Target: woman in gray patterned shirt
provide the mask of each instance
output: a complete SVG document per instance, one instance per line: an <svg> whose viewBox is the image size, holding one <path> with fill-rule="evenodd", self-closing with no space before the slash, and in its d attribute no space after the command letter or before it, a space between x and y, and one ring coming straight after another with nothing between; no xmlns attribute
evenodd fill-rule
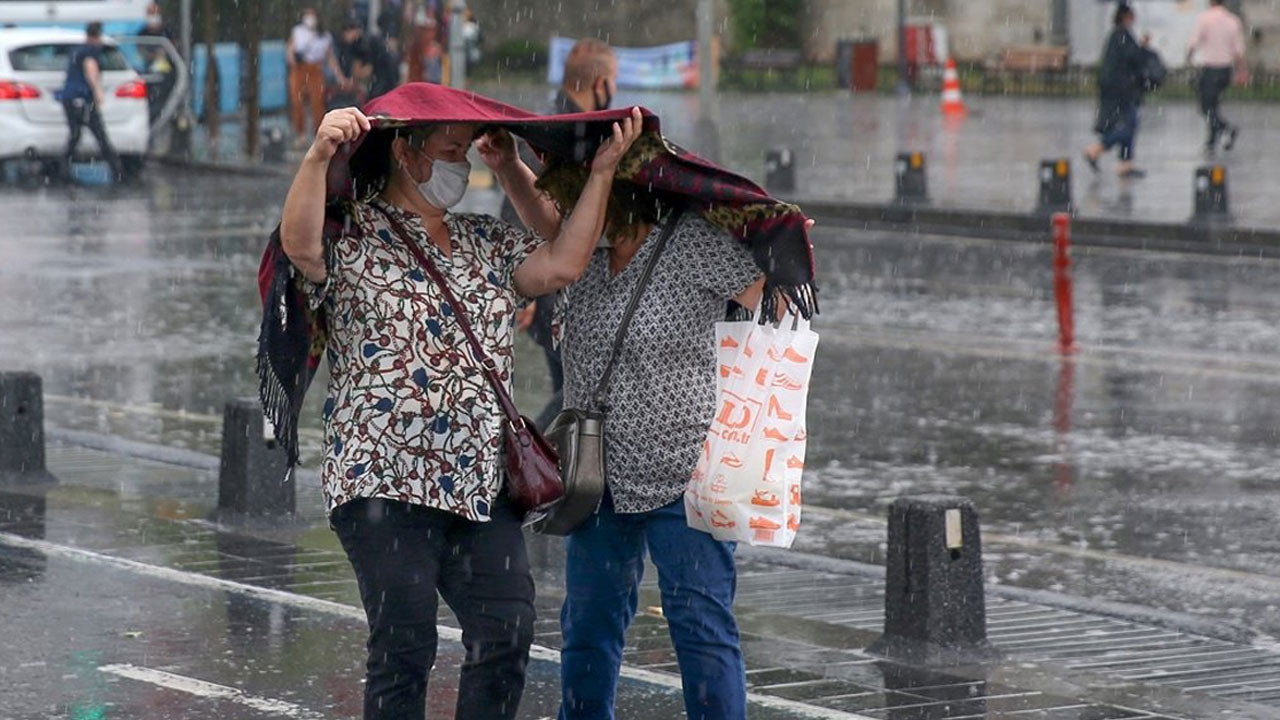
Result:
<svg viewBox="0 0 1280 720"><path fill-rule="evenodd" d="M629 327L607 395L606 447L608 490L599 511L568 538L567 590L562 612L562 718L612 718L625 633L637 609L639 585L647 552L658 571L663 608L681 669L688 718L745 718L745 672L732 605L736 581L734 546L688 526L682 498L715 409L714 324L724 318L729 300L754 308L764 285L762 274L745 246L695 212L674 213L683 200L615 179L606 216L605 241L578 282L563 291L559 317L564 361L566 407L588 408L626 304L665 224L677 216L677 225L657 264ZM574 207L586 176L581 167L562 165L549 168L537 183L563 210Z"/></svg>

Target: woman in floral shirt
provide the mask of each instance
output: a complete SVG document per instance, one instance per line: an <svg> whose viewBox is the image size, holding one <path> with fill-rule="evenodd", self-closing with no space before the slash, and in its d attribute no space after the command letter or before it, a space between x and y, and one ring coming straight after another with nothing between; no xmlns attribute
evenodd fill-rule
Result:
<svg viewBox="0 0 1280 720"><path fill-rule="evenodd" d="M459 682L458 718L511 718L517 712L534 622L533 587L518 518L502 492L500 409L464 340L456 315L405 245L414 241L442 272L503 379L510 379L514 314L522 299L554 292L574 281L587 265L602 230L605 205L618 162L640 131L640 111L618 124L593 159L587 189L571 214L543 239L488 216L447 212L462 197L470 169L465 158L478 126L461 123L372 132L351 162L359 199L348 208L349 226L335 242L323 241L326 169L340 145L371 131L369 121L358 109L346 108L326 115L288 193L280 229L284 252L307 281L312 303L327 309L330 380L324 408L325 446L322 479L332 523L355 570L370 625L364 718L423 718L428 674L436 652L437 592L450 605L462 625L467 654ZM516 159L511 137L496 132L480 140L480 152L510 196L539 202L532 171Z"/></svg>

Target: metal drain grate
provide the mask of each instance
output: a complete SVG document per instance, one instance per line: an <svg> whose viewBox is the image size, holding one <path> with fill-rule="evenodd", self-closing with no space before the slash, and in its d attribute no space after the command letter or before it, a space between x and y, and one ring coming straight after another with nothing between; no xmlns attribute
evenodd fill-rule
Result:
<svg viewBox="0 0 1280 720"><path fill-rule="evenodd" d="M987 599L988 633L992 643L1016 659L1057 664L1075 670L1106 674L1125 681L1152 683L1224 699L1240 700L1280 707L1280 653L1132 621L1033 604L990 595ZM775 572L744 573L739 580L738 604L743 607L878 632L883 629L883 580L871 577L824 575L801 569Z"/></svg>

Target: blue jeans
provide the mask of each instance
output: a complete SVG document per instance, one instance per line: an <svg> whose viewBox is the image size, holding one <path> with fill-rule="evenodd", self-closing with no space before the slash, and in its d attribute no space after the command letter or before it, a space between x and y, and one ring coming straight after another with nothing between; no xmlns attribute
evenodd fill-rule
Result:
<svg viewBox="0 0 1280 720"><path fill-rule="evenodd" d="M567 539L566 599L561 612L563 639L561 720L612 719L626 631L635 615L647 548L657 569L662 604L682 676L686 710L689 720L738 720L746 717L745 669L732 607L736 587L735 546L687 526L682 500L647 513L616 514L607 495L599 511Z"/></svg>
<svg viewBox="0 0 1280 720"><path fill-rule="evenodd" d="M1134 156L1134 146L1139 124L1139 113L1137 105L1127 110L1123 122L1113 125L1111 129L1100 137L1104 150L1109 150L1116 145L1120 147L1119 156L1122 161L1131 161Z"/></svg>

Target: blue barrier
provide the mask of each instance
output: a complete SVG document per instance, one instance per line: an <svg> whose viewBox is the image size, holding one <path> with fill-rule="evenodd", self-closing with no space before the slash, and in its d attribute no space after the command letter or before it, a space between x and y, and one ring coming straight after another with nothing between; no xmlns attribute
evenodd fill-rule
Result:
<svg viewBox="0 0 1280 720"><path fill-rule="evenodd" d="M281 110L287 106L287 68L285 58L285 41L266 41L261 44L259 74L260 92L259 96L261 109L265 111ZM236 43L219 43L214 45L214 57L220 80L218 103L220 114L233 114L241 107L241 49ZM204 110L204 85L207 72L207 55L203 44L193 45L192 110L198 117Z"/></svg>

